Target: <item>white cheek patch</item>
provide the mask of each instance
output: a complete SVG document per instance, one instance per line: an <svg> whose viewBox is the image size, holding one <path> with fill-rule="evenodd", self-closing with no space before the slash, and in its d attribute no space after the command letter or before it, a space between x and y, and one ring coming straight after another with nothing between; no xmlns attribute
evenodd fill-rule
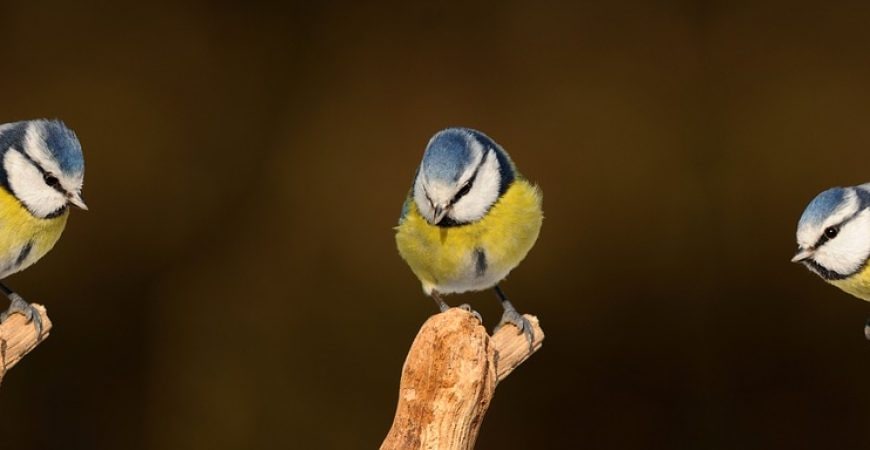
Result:
<svg viewBox="0 0 870 450"><path fill-rule="evenodd" d="M494 151L487 153L486 158L480 168L469 192L454 204L449 215L454 221L461 223L473 222L482 218L498 198L500 185L500 174L498 161Z"/></svg>
<svg viewBox="0 0 870 450"><path fill-rule="evenodd" d="M3 163L11 190L16 197L37 217L46 217L66 205L67 201L65 195L46 184L42 174L34 164L18 151L14 149L9 149L4 156Z"/></svg>
<svg viewBox="0 0 870 450"><path fill-rule="evenodd" d="M850 275L861 269L870 254L870 209L866 209L842 226L839 233L835 238L828 241L815 251L813 258L816 262L825 268L843 275Z"/></svg>

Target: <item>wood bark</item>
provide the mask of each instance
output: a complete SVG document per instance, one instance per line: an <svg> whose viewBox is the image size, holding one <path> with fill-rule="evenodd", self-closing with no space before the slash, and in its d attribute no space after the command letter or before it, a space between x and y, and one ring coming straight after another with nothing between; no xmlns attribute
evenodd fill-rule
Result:
<svg viewBox="0 0 870 450"><path fill-rule="evenodd" d="M0 323L0 384L7 371L13 367L28 353L47 337L52 326L45 309L42 305L32 304L40 314L42 322L42 334L38 335L33 324L27 321L23 314L12 314L4 322Z"/></svg>
<svg viewBox="0 0 870 450"><path fill-rule="evenodd" d="M380 450L406 450L413 449L464 450L473 449L482 421L493 397L497 384L541 347L544 335L535 316L526 315L534 331L532 343L512 325L502 327L491 338L475 316L460 308L454 308L428 319L418 333L405 360L400 385L398 405L392 426Z"/></svg>

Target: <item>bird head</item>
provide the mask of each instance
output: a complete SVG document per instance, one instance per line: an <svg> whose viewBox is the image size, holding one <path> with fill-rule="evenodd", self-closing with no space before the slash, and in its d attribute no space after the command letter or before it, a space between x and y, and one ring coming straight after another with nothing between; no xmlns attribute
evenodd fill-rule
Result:
<svg viewBox="0 0 870 450"><path fill-rule="evenodd" d="M2 160L0 173L4 185L35 217L44 218L54 217L64 212L69 204L87 210L81 194L84 174L84 162L80 144L75 134L60 121L40 119L7 124L0 126L0 153Z"/></svg>
<svg viewBox="0 0 870 450"><path fill-rule="evenodd" d="M870 256L870 190L868 185L845 188L838 187L827 190L817 195L808 205L800 218L797 231L798 251L791 261L801 263L826 280L844 279L862 270Z"/></svg>
<svg viewBox="0 0 870 450"><path fill-rule="evenodd" d="M414 184L413 197L420 214L431 224L445 226L466 224L481 219L513 180L513 170L506 154L496 143L481 132L465 128L449 128L435 134L428 143Z"/></svg>

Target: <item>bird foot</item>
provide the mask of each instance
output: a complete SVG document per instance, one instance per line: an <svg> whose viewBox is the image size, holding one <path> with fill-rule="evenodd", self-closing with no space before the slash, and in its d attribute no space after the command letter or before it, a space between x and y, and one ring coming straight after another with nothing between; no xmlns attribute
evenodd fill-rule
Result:
<svg viewBox="0 0 870 450"><path fill-rule="evenodd" d="M38 310L30 304L25 301L20 295L13 293L8 296L11 301L9 308L4 312L0 314L0 323L5 322L8 317L12 314L17 313L24 315L26 319L27 323L32 323L36 331L38 336L42 336L43 326L41 321L41 317Z"/></svg>
<svg viewBox="0 0 870 450"><path fill-rule="evenodd" d="M494 331L497 332L502 327L508 324L514 325L518 330L518 334L524 334L528 341L530 348L532 348L533 340L533 329L531 324L527 318L526 318L513 308L506 308L498 325L496 326Z"/></svg>
<svg viewBox="0 0 870 450"><path fill-rule="evenodd" d="M463 304L458 307L459 308L466 311L467 312L471 313L478 321L482 323L482 316L476 311L472 309L470 305L466 303L467 304Z"/></svg>
<svg viewBox="0 0 870 450"><path fill-rule="evenodd" d="M870 340L870 320L869 318L865 324L864 330L865 338L868 340Z"/></svg>

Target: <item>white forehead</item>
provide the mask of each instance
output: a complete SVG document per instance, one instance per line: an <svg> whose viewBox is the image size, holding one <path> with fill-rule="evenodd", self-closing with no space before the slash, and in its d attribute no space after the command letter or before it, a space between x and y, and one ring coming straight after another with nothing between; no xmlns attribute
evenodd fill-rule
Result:
<svg viewBox="0 0 870 450"><path fill-rule="evenodd" d="M839 224L848 218L856 214L861 206L860 200L854 189L848 189L844 194L844 198L834 210L834 211L820 222L816 222L810 221L802 223L797 232L797 240L799 245L803 248L810 248L816 243L826 228Z"/></svg>

